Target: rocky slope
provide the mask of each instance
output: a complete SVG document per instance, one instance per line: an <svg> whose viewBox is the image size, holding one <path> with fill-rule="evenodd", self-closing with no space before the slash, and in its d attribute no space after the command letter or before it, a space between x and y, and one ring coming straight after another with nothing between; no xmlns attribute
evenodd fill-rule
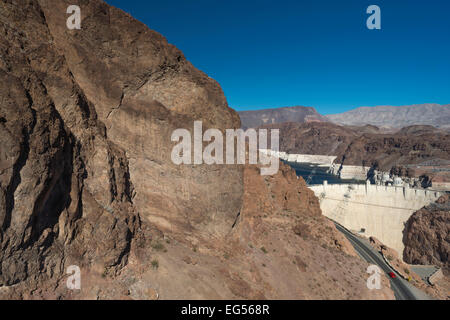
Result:
<svg viewBox="0 0 450 320"><path fill-rule="evenodd" d="M127 263L116 275L105 274L105 270L88 267L82 269L84 287L79 291L67 291L63 278L50 286L46 285L30 290L21 283L3 290L8 298L43 299L113 299L325 299L394 299L387 277L382 277L382 290L369 290L366 286L368 264L359 258L346 238L336 230L331 222L321 215L318 200L288 166L282 165L280 172L272 177L261 177L258 167L246 166L244 170L244 197L242 210L225 238L199 239L193 233L185 239L177 238L175 234L156 231L148 232L140 231L133 243Z"/></svg>
<svg viewBox="0 0 450 320"><path fill-rule="evenodd" d="M445 105L433 104L418 104L420 105L400 106L388 106L366 107L362 107L339 114L327 115L326 118L335 123L347 125L353 125L362 126L368 124L381 127L392 127L399 128L414 125L429 125L444 128L450 128L450 104Z"/></svg>
<svg viewBox="0 0 450 320"><path fill-rule="evenodd" d="M446 195L437 200L436 203L432 204L421 209L414 213L407 221L405 227L403 241L405 246L403 257L406 262L413 264L433 264L445 268L449 272L450 244L450 196Z"/></svg>
<svg viewBox="0 0 450 320"><path fill-rule="evenodd" d="M204 127L239 128L239 117L228 105L219 85L188 62L180 51L168 43L163 37L121 11L98 0L82 1L82 30L67 30L66 24L68 0L0 1L0 179L0 298L43 299L64 299L285 298L381 299L393 297L386 280L383 290L371 291L366 288L366 264L356 256L350 245L321 214L317 200L290 168L283 166L278 174L272 177L261 177L256 166L175 166L171 160L171 133L178 128L192 128L194 120L203 120ZM82 272L82 289L73 291L66 288L68 265L78 265Z"/></svg>
<svg viewBox="0 0 450 320"><path fill-rule="evenodd" d="M313 107L294 106L296 107L288 107L272 109L268 109L245 111L238 112L244 129L251 128L255 128L267 124L272 124L288 122L297 122L301 123L308 122L324 122L328 121L325 117L319 114Z"/></svg>

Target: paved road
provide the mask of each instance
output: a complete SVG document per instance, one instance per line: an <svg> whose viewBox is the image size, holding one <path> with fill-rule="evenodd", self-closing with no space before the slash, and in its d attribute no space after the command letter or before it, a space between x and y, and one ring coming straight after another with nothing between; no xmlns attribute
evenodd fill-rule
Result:
<svg viewBox="0 0 450 320"><path fill-rule="evenodd" d="M428 297L399 276L384 260L380 253L373 249L373 247L366 241L356 236L340 225L335 222L335 224L338 230L343 233L353 246L358 254L369 263L379 266L386 274L393 272L398 276L394 279L390 278L391 286L397 300L417 300L430 299Z"/></svg>
<svg viewBox="0 0 450 320"><path fill-rule="evenodd" d="M428 283L429 280L428 280L430 276L432 276L435 272L439 270L440 269L436 266L432 265L412 265L411 268L411 270L421 277L424 282Z"/></svg>

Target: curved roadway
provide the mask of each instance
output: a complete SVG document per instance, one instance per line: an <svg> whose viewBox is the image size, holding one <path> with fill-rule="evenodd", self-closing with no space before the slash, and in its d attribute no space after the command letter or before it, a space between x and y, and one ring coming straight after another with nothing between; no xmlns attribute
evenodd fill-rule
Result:
<svg viewBox="0 0 450 320"><path fill-rule="evenodd" d="M350 242L360 256L368 262L378 266L387 274L390 272L394 272L398 276L394 279L390 278L391 288L394 292L395 296L397 300L418 300L429 299L429 297L427 296L398 275L384 260L380 253L375 250L368 242L356 236L338 223L334 222L338 230L343 233Z"/></svg>

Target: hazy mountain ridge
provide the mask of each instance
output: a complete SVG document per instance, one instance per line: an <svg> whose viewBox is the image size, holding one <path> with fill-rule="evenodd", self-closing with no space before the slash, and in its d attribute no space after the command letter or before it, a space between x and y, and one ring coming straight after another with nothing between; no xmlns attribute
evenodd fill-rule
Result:
<svg viewBox="0 0 450 320"><path fill-rule="evenodd" d="M399 128L414 125L431 125L440 128L450 128L450 104L443 105L435 104L416 104L418 105L398 106L386 106L364 107L360 107L343 113L327 115L325 117L332 122L345 125L364 125L368 124L381 127L392 127Z"/></svg>

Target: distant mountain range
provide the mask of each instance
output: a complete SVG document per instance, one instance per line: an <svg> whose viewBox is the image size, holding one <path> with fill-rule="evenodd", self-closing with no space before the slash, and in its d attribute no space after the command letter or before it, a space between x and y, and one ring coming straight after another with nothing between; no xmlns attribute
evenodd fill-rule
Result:
<svg viewBox="0 0 450 320"><path fill-rule="evenodd" d="M450 129L450 104L443 105L437 104L416 104L418 105L361 107L342 113L323 116L312 107L307 107L301 106L245 111L238 112L241 119L241 124L242 128L254 128L265 125L289 122L301 123L318 122L332 122L338 124L352 126L359 126L372 125L381 128L389 128L393 129L416 125L429 125L443 129Z"/></svg>
<svg viewBox="0 0 450 320"><path fill-rule="evenodd" d="M450 128L450 104L445 105L433 104L416 104L418 105L398 106L389 106L361 107L344 113L329 115L325 117L331 121L338 124L359 126L368 124L380 127L384 127L399 128L414 125L431 125L440 128Z"/></svg>
<svg viewBox="0 0 450 320"><path fill-rule="evenodd" d="M255 128L264 125L288 122L297 122L301 123L316 122L328 122L328 119L317 112L313 107L296 106L294 107L287 107L271 109L254 110L238 112L241 119L241 124L242 128Z"/></svg>

